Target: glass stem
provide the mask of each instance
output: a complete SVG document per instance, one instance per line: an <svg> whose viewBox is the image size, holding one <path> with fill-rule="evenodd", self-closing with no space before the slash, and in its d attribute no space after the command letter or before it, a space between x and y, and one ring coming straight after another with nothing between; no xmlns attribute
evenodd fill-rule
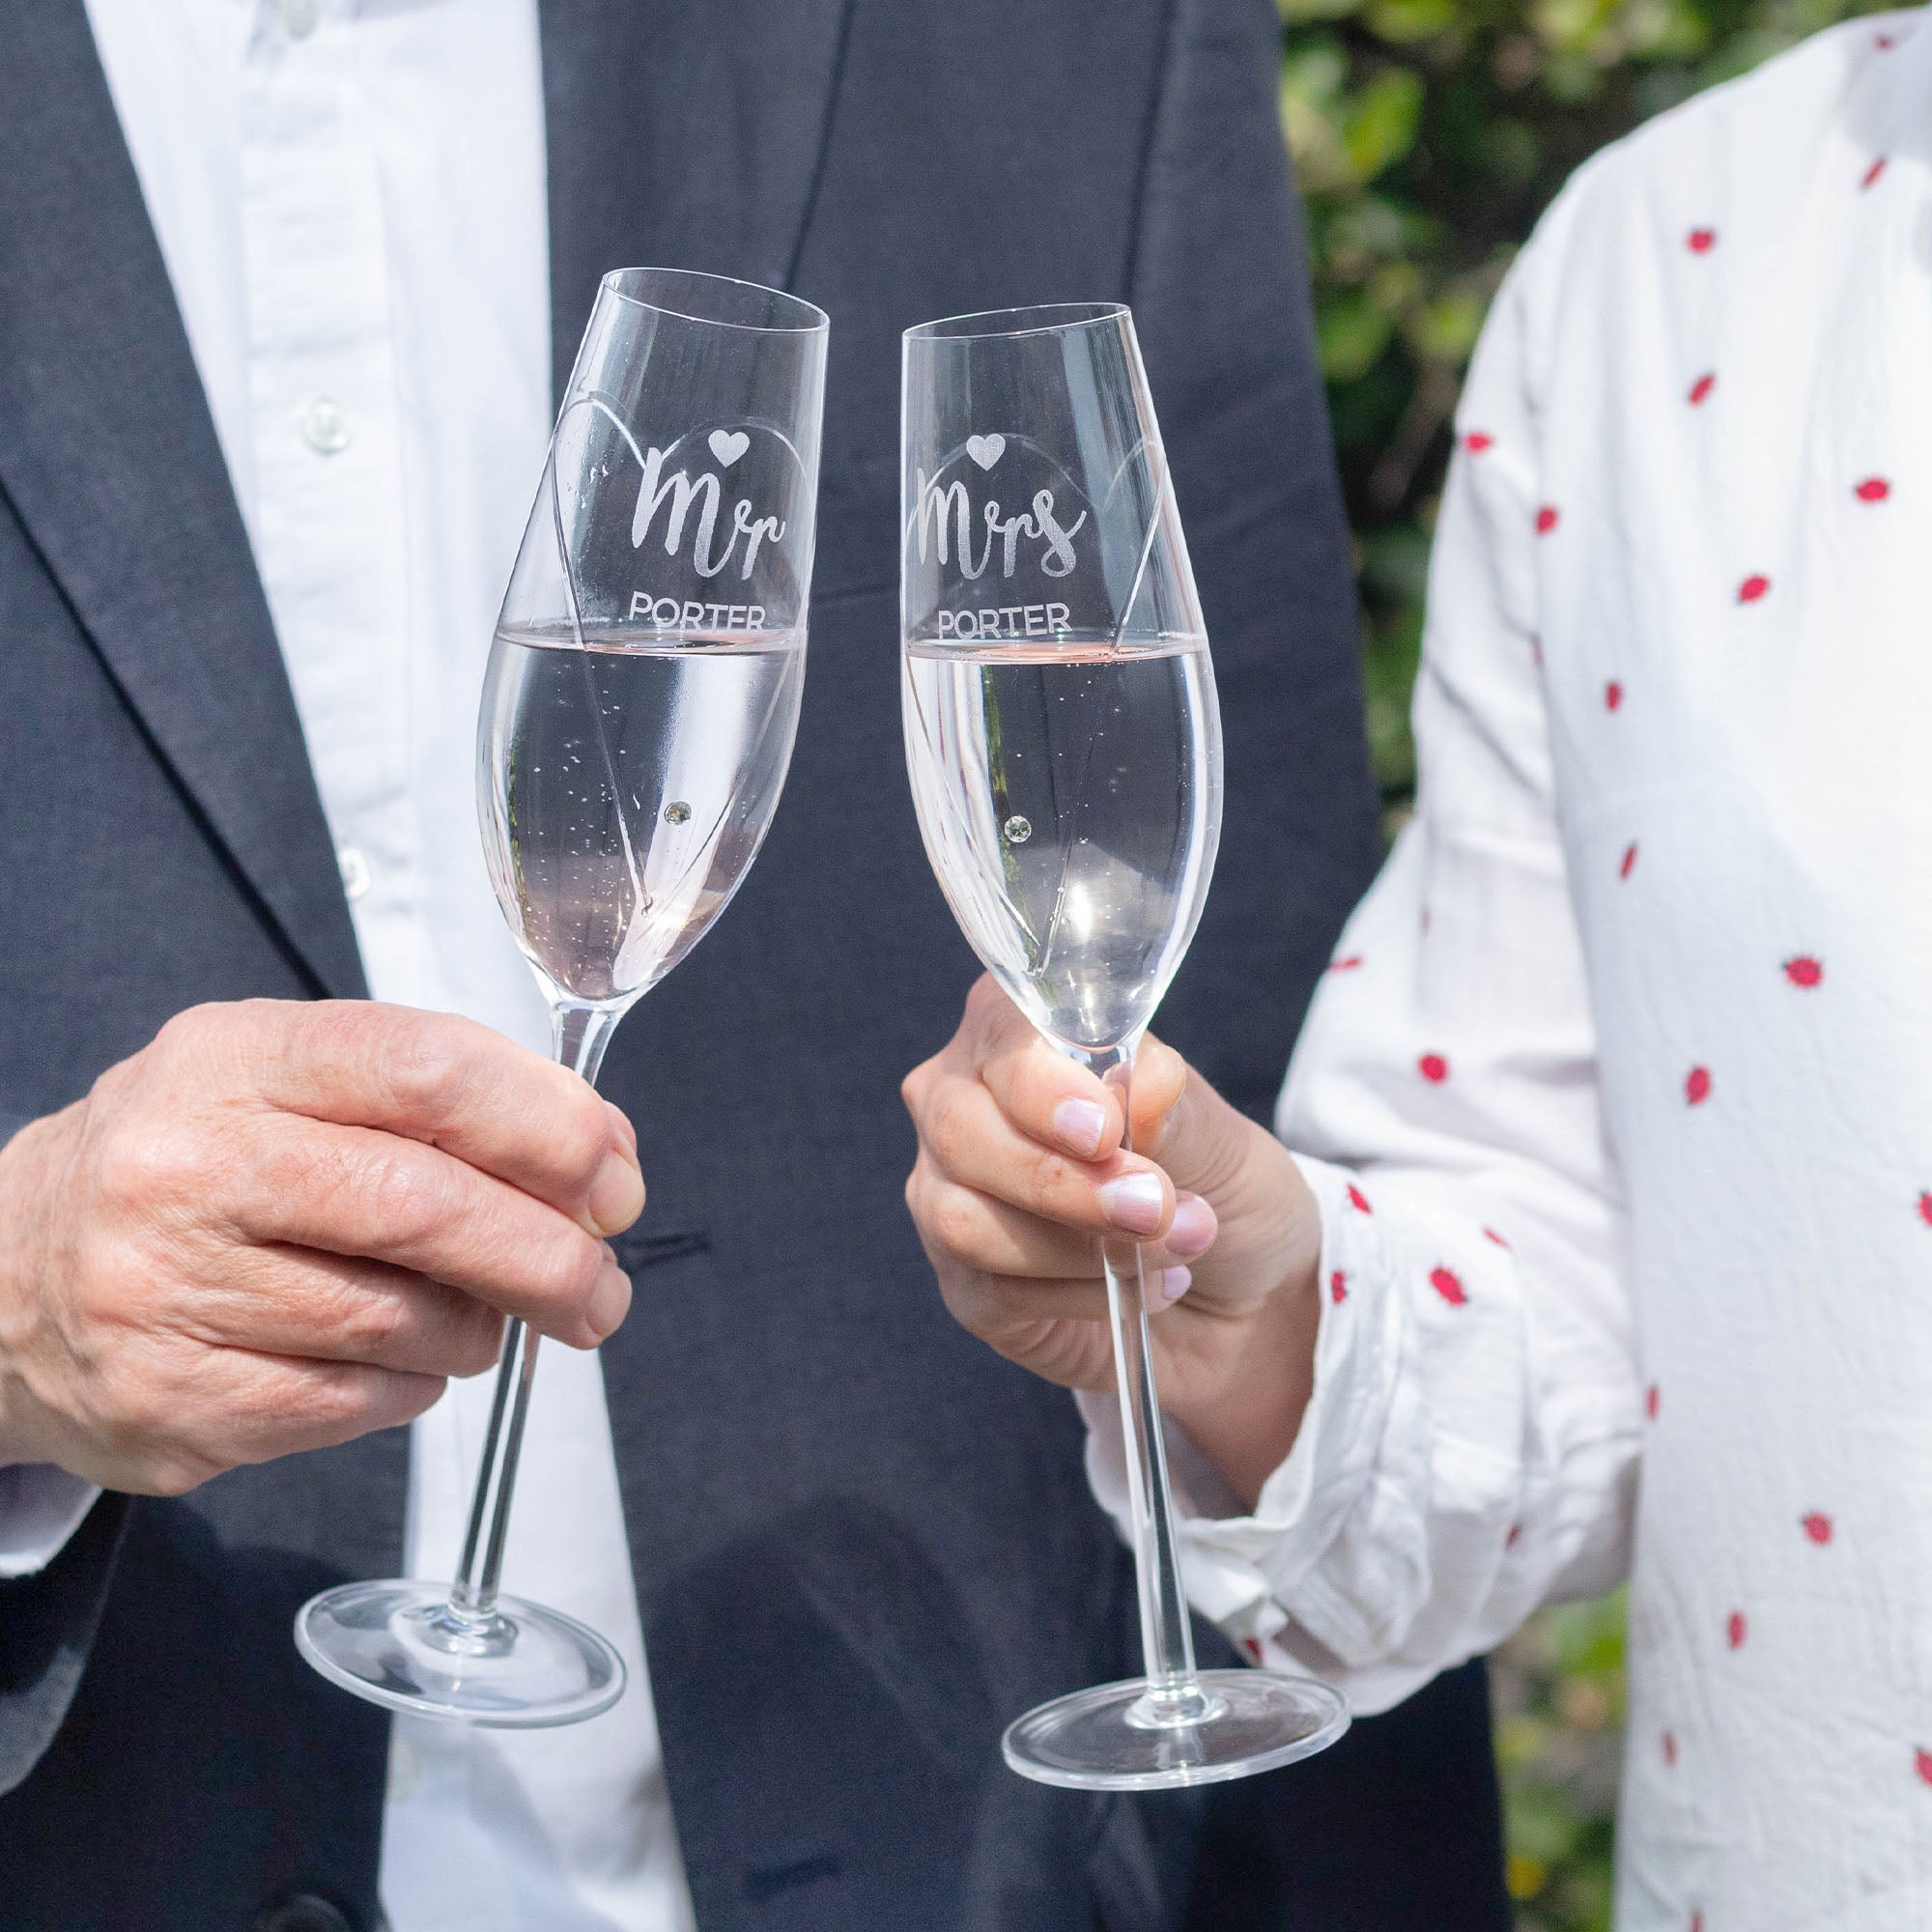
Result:
<svg viewBox="0 0 1932 1932"><path fill-rule="evenodd" d="M540 1335L513 1317L506 1326L485 1442L450 1605L451 1616L461 1625L482 1627L496 1624L498 1584ZM560 1001L552 1007L553 1057L594 1086L622 1008Z"/></svg>
<svg viewBox="0 0 1932 1932"><path fill-rule="evenodd" d="M1138 1243L1123 1239L1102 1243L1124 1445L1148 1691L1129 1719L1152 1727L1196 1724L1214 1715L1217 1705L1197 1681L1188 1611L1180 1580L1159 1406L1152 1366L1142 1249ZM1131 1152L1131 1076L1136 1039L1118 1047L1077 1056L1119 1096L1126 1122L1122 1148Z"/></svg>

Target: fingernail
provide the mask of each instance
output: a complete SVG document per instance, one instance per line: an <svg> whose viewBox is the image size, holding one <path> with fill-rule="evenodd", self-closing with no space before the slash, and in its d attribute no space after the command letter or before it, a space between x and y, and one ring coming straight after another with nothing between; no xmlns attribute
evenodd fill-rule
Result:
<svg viewBox="0 0 1932 1932"><path fill-rule="evenodd" d="M606 1261L586 1308L586 1321L601 1342L619 1326L628 1311L632 1295L632 1287L629 1278L614 1261Z"/></svg>
<svg viewBox="0 0 1932 1932"><path fill-rule="evenodd" d="M638 1140L635 1126L625 1114L613 1104L606 1102L613 1132L614 1144L628 1150L634 1158L638 1151Z"/></svg>
<svg viewBox="0 0 1932 1932"><path fill-rule="evenodd" d="M1103 1210L1112 1225L1130 1233L1151 1235L1159 1225L1164 1208L1164 1194L1158 1176L1143 1172L1120 1177L1100 1187L1099 1197Z"/></svg>
<svg viewBox="0 0 1932 1932"><path fill-rule="evenodd" d="M1218 1232L1218 1221L1211 1207L1199 1195L1183 1194L1178 1198L1176 1210L1163 1243L1170 1253L1189 1259L1199 1256L1211 1245Z"/></svg>
<svg viewBox="0 0 1932 1932"><path fill-rule="evenodd" d="M636 1161L614 1148L605 1158L591 1185L585 1206L600 1235L617 1234L630 1226L642 1210L645 1199L644 1182Z"/></svg>
<svg viewBox="0 0 1932 1932"><path fill-rule="evenodd" d="M1070 1098L1061 1102L1053 1111L1051 1122L1053 1132L1065 1145L1081 1154L1090 1156L1097 1151L1108 1123L1108 1111L1098 1103L1084 1099Z"/></svg>
<svg viewBox="0 0 1932 1932"><path fill-rule="evenodd" d="M1191 1270L1183 1265L1174 1265L1163 1269L1156 1291L1156 1296L1161 1306L1170 1305L1186 1293L1192 1283Z"/></svg>

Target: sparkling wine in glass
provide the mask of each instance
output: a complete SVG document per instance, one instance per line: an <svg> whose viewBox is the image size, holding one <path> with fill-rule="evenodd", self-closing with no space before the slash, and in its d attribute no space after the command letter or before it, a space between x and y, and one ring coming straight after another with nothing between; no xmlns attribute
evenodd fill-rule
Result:
<svg viewBox="0 0 1932 1932"><path fill-rule="evenodd" d="M904 726L909 773L925 848L953 913L984 965L1046 1038L1117 1089L1125 1111L1135 1048L1191 940L1205 900L1221 825L1221 742L1210 655L1129 311L1107 304L1052 306L957 318L911 329L904 338L901 558ZM1067 1694L1016 1719L1003 1739L1007 1763L1029 1778L1072 1788L1145 1789L1235 1778L1311 1755L1343 1733L1349 1716L1336 1692L1314 1679L1250 1668L1198 1671L1178 1567L1139 1245L1110 1239L1103 1254L1127 1464L1146 1675Z"/></svg>
<svg viewBox="0 0 1932 1932"><path fill-rule="evenodd" d="M706 931L747 874L777 809L795 735L804 676L827 317L784 293L706 275L642 268L605 276L577 360L491 650L478 726L478 806L489 871L502 910L551 1006L554 1057L594 1084L616 1022ZM591 1718L622 1695L625 1670L612 1645L579 1620L497 1589L539 1337L514 1319L507 1325L482 1460L455 1583L353 1582L311 1599L297 1617L297 1642L316 1669L356 1694L393 1709L500 1727L535 1727Z"/></svg>

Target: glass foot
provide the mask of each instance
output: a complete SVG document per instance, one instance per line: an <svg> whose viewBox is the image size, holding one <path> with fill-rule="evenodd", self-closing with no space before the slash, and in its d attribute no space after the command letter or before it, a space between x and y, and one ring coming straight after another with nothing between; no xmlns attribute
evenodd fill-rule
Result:
<svg viewBox="0 0 1932 1932"><path fill-rule="evenodd" d="M295 1618L295 1637L302 1657L327 1679L367 1701L415 1715L498 1728L532 1728L575 1722L596 1716L615 1703L625 1690L626 1668L614 1649L585 1624L556 1611L506 1595L487 1620L464 1617L450 1607L448 1586L406 1581L374 1581L338 1586L308 1601Z"/></svg>
<svg viewBox="0 0 1932 1932"><path fill-rule="evenodd" d="M1147 1790L1228 1780L1273 1769L1314 1754L1335 1742L1349 1728L1349 1709L1336 1691L1315 1680L1239 1667L1200 1672L1193 1694L1157 1688L1140 1678L1081 1690L1037 1707L1011 1723L1003 1738L1003 1753L1012 1771L1041 1783L1080 1789Z"/></svg>

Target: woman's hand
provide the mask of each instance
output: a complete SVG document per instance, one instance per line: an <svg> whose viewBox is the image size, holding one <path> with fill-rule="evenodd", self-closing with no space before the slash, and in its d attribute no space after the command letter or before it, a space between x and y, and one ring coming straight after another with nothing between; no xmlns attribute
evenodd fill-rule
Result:
<svg viewBox="0 0 1932 1932"><path fill-rule="evenodd" d="M972 1333L1034 1373L1072 1388L1111 1388L1114 1378L1102 1266L1102 1239L1142 1241L1161 1406L1183 1427L1246 1502L1292 1446L1312 1380L1321 1231L1316 1204L1293 1160L1275 1139L1224 1101L1176 1052L1150 1037L1139 1049L1131 1089L1134 1153L1122 1152L1123 1120L1119 1094L1042 1039L987 976L970 993L960 1028L945 1050L911 1072L901 1089L921 1142L906 1196L950 1311Z"/></svg>

